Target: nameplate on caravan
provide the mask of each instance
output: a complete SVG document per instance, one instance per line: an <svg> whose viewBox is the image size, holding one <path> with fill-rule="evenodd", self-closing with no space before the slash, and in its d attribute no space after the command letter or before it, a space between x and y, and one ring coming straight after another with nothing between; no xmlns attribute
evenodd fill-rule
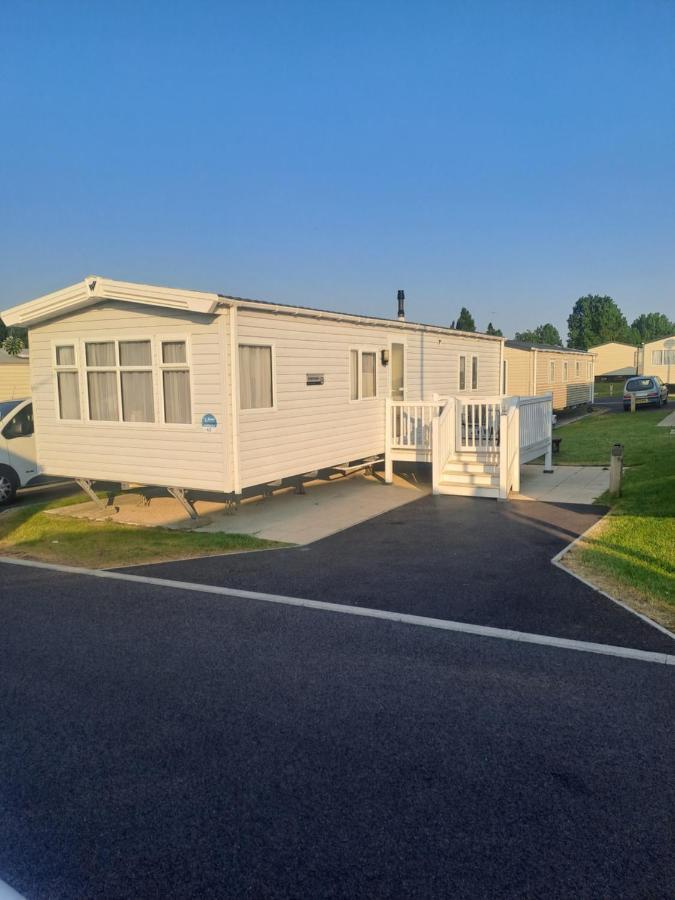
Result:
<svg viewBox="0 0 675 900"><path fill-rule="evenodd" d="M315 373L308 373L306 376L306 383L308 386L317 385L324 385L324 375Z"/></svg>
<svg viewBox="0 0 675 900"><path fill-rule="evenodd" d="M212 413L208 413L203 416L201 422L202 427L207 431L211 431L217 427L217 419Z"/></svg>

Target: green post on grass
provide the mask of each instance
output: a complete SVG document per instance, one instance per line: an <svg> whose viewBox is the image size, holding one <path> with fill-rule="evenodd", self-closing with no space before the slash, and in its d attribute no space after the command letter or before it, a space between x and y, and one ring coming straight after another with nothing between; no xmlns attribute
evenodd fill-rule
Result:
<svg viewBox="0 0 675 900"><path fill-rule="evenodd" d="M621 485L623 469L623 460L624 448L622 444L617 443L612 446L610 461L609 492L612 496L620 496L621 492Z"/></svg>

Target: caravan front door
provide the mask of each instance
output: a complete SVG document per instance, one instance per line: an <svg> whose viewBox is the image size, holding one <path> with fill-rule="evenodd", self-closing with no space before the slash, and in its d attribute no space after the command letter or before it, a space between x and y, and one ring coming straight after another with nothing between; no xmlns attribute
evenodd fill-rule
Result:
<svg viewBox="0 0 675 900"><path fill-rule="evenodd" d="M392 343L390 355L391 391L391 399L401 401L405 399L405 345L401 343Z"/></svg>

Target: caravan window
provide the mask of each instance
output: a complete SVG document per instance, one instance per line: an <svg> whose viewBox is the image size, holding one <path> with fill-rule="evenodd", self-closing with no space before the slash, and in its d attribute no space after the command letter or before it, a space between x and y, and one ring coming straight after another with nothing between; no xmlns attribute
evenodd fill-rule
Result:
<svg viewBox="0 0 675 900"><path fill-rule="evenodd" d="M240 408L244 410L273 408L274 404L272 347L268 345L239 345L239 366Z"/></svg>
<svg viewBox="0 0 675 900"><path fill-rule="evenodd" d="M377 395L377 353L373 351L364 351L352 349L349 356L350 366L350 399L354 401L364 399L374 399Z"/></svg>
<svg viewBox="0 0 675 900"><path fill-rule="evenodd" d="M80 383L86 386L85 406L90 422L158 423L156 405L160 403L164 413L163 422L167 424L191 424L192 420L189 365L186 340L157 341L153 346L153 339L96 341L86 342L80 350L75 342L59 344L55 348L56 390L61 420L81 420Z"/></svg>
<svg viewBox="0 0 675 900"><path fill-rule="evenodd" d="M121 412L121 420L127 422L155 422L151 340L125 341L94 342L85 344L85 355L87 370L87 384L90 419L96 421L119 421Z"/></svg>
<svg viewBox="0 0 675 900"><path fill-rule="evenodd" d="M477 390L478 386L478 357L473 355L472 360L471 385L472 390Z"/></svg>
<svg viewBox="0 0 675 900"><path fill-rule="evenodd" d="M549 381L552 383L556 382L555 381L555 362L550 362L549 367L550 365L549 374Z"/></svg>
<svg viewBox="0 0 675 900"><path fill-rule="evenodd" d="M163 341L161 359L163 404L164 422L170 424L191 424L192 420L191 405L190 375L187 365L187 346L185 341Z"/></svg>
<svg viewBox="0 0 675 900"><path fill-rule="evenodd" d="M60 420L81 420L81 414L79 379L79 373L77 368L75 344L55 346L56 366L56 379L59 413Z"/></svg>
<svg viewBox="0 0 675 900"><path fill-rule="evenodd" d="M563 381L566 382L568 381L568 362L566 361L564 362L563 363Z"/></svg>
<svg viewBox="0 0 675 900"><path fill-rule="evenodd" d="M458 382L459 390L466 390L466 357L462 355L459 358L459 375Z"/></svg>
<svg viewBox="0 0 675 900"><path fill-rule="evenodd" d="M365 399L376 397L376 354L373 352L364 352L362 355L362 387L361 396Z"/></svg>

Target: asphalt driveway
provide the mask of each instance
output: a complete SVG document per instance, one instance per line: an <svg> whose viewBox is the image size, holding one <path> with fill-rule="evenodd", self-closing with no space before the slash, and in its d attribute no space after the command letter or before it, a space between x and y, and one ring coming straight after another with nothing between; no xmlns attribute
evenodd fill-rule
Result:
<svg viewBox="0 0 675 900"><path fill-rule="evenodd" d="M675 641L549 563L552 557L603 514L603 508L518 501L504 503L463 497L429 496L304 547L134 567L123 571L179 580L368 607L567 638L673 653Z"/></svg>
<svg viewBox="0 0 675 900"><path fill-rule="evenodd" d="M31 900L86 898L438 898L669 898L674 861L670 825L674 794L669 753L674 714L673 666L477 637L256 601L0 564L0 877Z"/></svg>

